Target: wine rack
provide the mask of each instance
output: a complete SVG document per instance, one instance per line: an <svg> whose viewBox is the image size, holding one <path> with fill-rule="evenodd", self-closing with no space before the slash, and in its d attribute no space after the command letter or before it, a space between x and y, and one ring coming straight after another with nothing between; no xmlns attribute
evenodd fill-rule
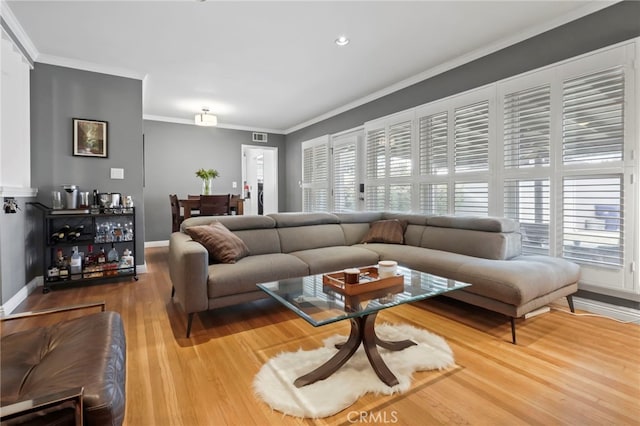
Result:
<svg viewBox="0 0 640 426"><path fill-rule="evenodd" d="M94 282L109 281L130 277L137 281L136 265L135 208L106 208L95 211L84 209L56 211L40 203L29 203L42 212L43 245L42 266L44 282L43 293L47 293L55 286L67 287ZM80 268L71 268L72 249L76 247L82 260ZM117 253L118 257L114 260L113 253Z"/></svg>

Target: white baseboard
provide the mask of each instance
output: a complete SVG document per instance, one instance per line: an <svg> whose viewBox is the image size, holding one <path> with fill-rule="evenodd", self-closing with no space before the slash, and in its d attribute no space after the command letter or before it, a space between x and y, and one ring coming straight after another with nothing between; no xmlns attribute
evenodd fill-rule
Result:
<svg viewBox="0 0 640 426"><path fill-rule="evenodd" d="M136 273L139 274L143 274L147 272L147 265L145 260L145 263L141 265L136 265Z"/></svg>
<svg viewBox="0 0 640 426"><path fill-rule="evenodd" d="M574 305L576 309L584 310L596 314L612 318L626 322L640 322L640 311L635 309L613 305L593 300L573 297Z"/></svg>
<svg viewBox="0 0 640 426"><path fill-rule="evenodd" d="M24 301L36 288L36 287L43 286L43 276L38 276L33 279L23 287L12 297L4 304L0 308L0 315L8 315L12 313L18 305Z"/></svg>
<svg viewBox="0 0 640 426"><path fill-rule="evenodd" d="M148 241L144 243L144 248L164 247L169 245L169 240L162 240L160 241Z"/></svg>

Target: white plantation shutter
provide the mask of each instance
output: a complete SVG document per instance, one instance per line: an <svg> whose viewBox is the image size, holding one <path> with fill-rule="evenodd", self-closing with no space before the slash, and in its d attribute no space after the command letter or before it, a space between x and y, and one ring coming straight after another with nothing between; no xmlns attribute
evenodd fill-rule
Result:
<svg viewBox="0 0 640 426"><path fill-rule="evenodd" d="M420 175L440 175L448 173L448 112L443 112L419 118L419 153Z"/></svg>
<svg viewBox="0 0 640 426"><path fill-rule="evenodd" d="M365 209L369 211L381 211L385 210L386 190L385 185L365 185Z"/></svg>
<svg viewBox="0 0 640 426"><path fill-rule="evenodd" d="M388 134L389 156L388 155L389 171L389 177L410 177L412 173L411 142L412 121L405 121L389 127Z"/></svg>
<svg viewBox="0 0 640 426"><path fill-rule="evenodd" d="M365 210L385 210L410 212L412 208L413 155L412 148L413 114L404 114L403 116L369 123L365 125L366 132L365 181Z"/></svg>
<svg viewBox="0 0 640 426"><path fill-rule="evenodd" d="M376 129L367 132L366 139L366 177L371 179L382 178L386 177L386 134L384 129Z"/></svg>
<svg viewBox="0 0 640 426"><path fill-rule="evenodd" d="M329 150L328 137L323 137L302 143L303 160L303 180L302 184L303 188L303 211L307 212L320 211L328 211L329 207Z"/></svg>
<svg viewBox="0 0 640 426"><path fill-rule="evenodd" d="M551 102L551 93L550 84L509 94L504 97L504 163L506 168L517 168L530 167L542 165L549 166L550 160L551 114L550 106Z"/></svg>
<svg viewBox="0 0 640 426"><path fill-rule="evenodd" d="M443 215L448 213L448 187L447 183L436 183L432 184L426 183L422 183L420 186L420 197L419 201L420 207L420 212L426 214L436 214Z"/></svg>
<svg viewBox="0 0 640 426"><path fill-rule="evenodd" d="M454 213L457 215L463 215L484 216L488 215L488 182L456 182L454 186Z"/></svg>
<svg viewBox="0 0 640 426"><path fill-rule="evenodd" d="M489 170L489 101L485 101L455 109L454 116L454 156L455 172L484 171Z"/></svg>
<svg viewBox="0 0 640 426"><path fill-rule="evenodd" d="M334 199L334 206L333 211L339 212L354 211L357 209L357 197L356 164L357 160L356 155L356 142L342 145L334 146L333 151L333 169L334 183L333 187Z"/></svg>
<svg viewBox="0 0 640 426"><path fill-rule="evenodd" d="M623 265L624 256L623 175L618 175L602 176L566 177L563 181L563 257L578 263L596 265L600 267L620 269Z"/></svg>
<svg viewBox="0 0 640 426"><path fill-rule="evenodd" d="M565 81L563 85L562 102L563 102L562 131L563 163L567 164L618 161L623 159L624 141L624 71L622 67L615 67L608 70L583 76Z"/></svg>
<svg viewBox="0 0 640 426"><path fill-rule="evenodd" d="M504 184L504 216L520 221L522 236L522 251L526 254L549 254L550 222L550 179L507 179Z"/></svg>

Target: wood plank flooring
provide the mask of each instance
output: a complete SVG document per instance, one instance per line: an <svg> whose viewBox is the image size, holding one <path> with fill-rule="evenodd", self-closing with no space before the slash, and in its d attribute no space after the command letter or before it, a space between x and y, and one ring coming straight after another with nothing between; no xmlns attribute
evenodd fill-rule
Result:
<svg viewBox="0 0 640 426"><path fill-rule="evenodd" d="M378 315L378 321L410 324L427 329L444 337L452 348L456 359L456 366L446 371L415 373L412 389L402 395L381 396L367 395L350 408L330 418L312 420L288 417L272 410L253 395L252 379L266 359L282 351L316 348L329 334L348 333L348 323L340 323L314 328L285 308L269 299L196 315L190 339L185 338L186 316L171 301L166 248L146 249L148 273L140 275L141 280L57 290L45 295L36 290L15 312L84 302L105 300L108 309L120 312L125 323L127 339L127 402L126 425L340 425L363 424L436 425L441 424L482 425L638 425L640 417L640 326L597 317L569 315L562 303L554 306L551 312L517 323L518 345L511 345L509 321L503 316L445 298L387 309ZM9 324L2 333L10 332L15 325Z"/></svg>

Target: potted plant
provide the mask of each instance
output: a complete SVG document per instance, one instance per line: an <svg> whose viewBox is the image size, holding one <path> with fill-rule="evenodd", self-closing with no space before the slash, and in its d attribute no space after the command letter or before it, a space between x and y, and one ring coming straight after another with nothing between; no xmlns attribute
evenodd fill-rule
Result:
<svg viewBox="0 0 640 426"><path fill-rule="evenodd" d="M214 169L206 169L202 168L196 171L196 176L202 179L202 195L211 195L212 185L212 181L219 176L219 172Z"/></svg>

